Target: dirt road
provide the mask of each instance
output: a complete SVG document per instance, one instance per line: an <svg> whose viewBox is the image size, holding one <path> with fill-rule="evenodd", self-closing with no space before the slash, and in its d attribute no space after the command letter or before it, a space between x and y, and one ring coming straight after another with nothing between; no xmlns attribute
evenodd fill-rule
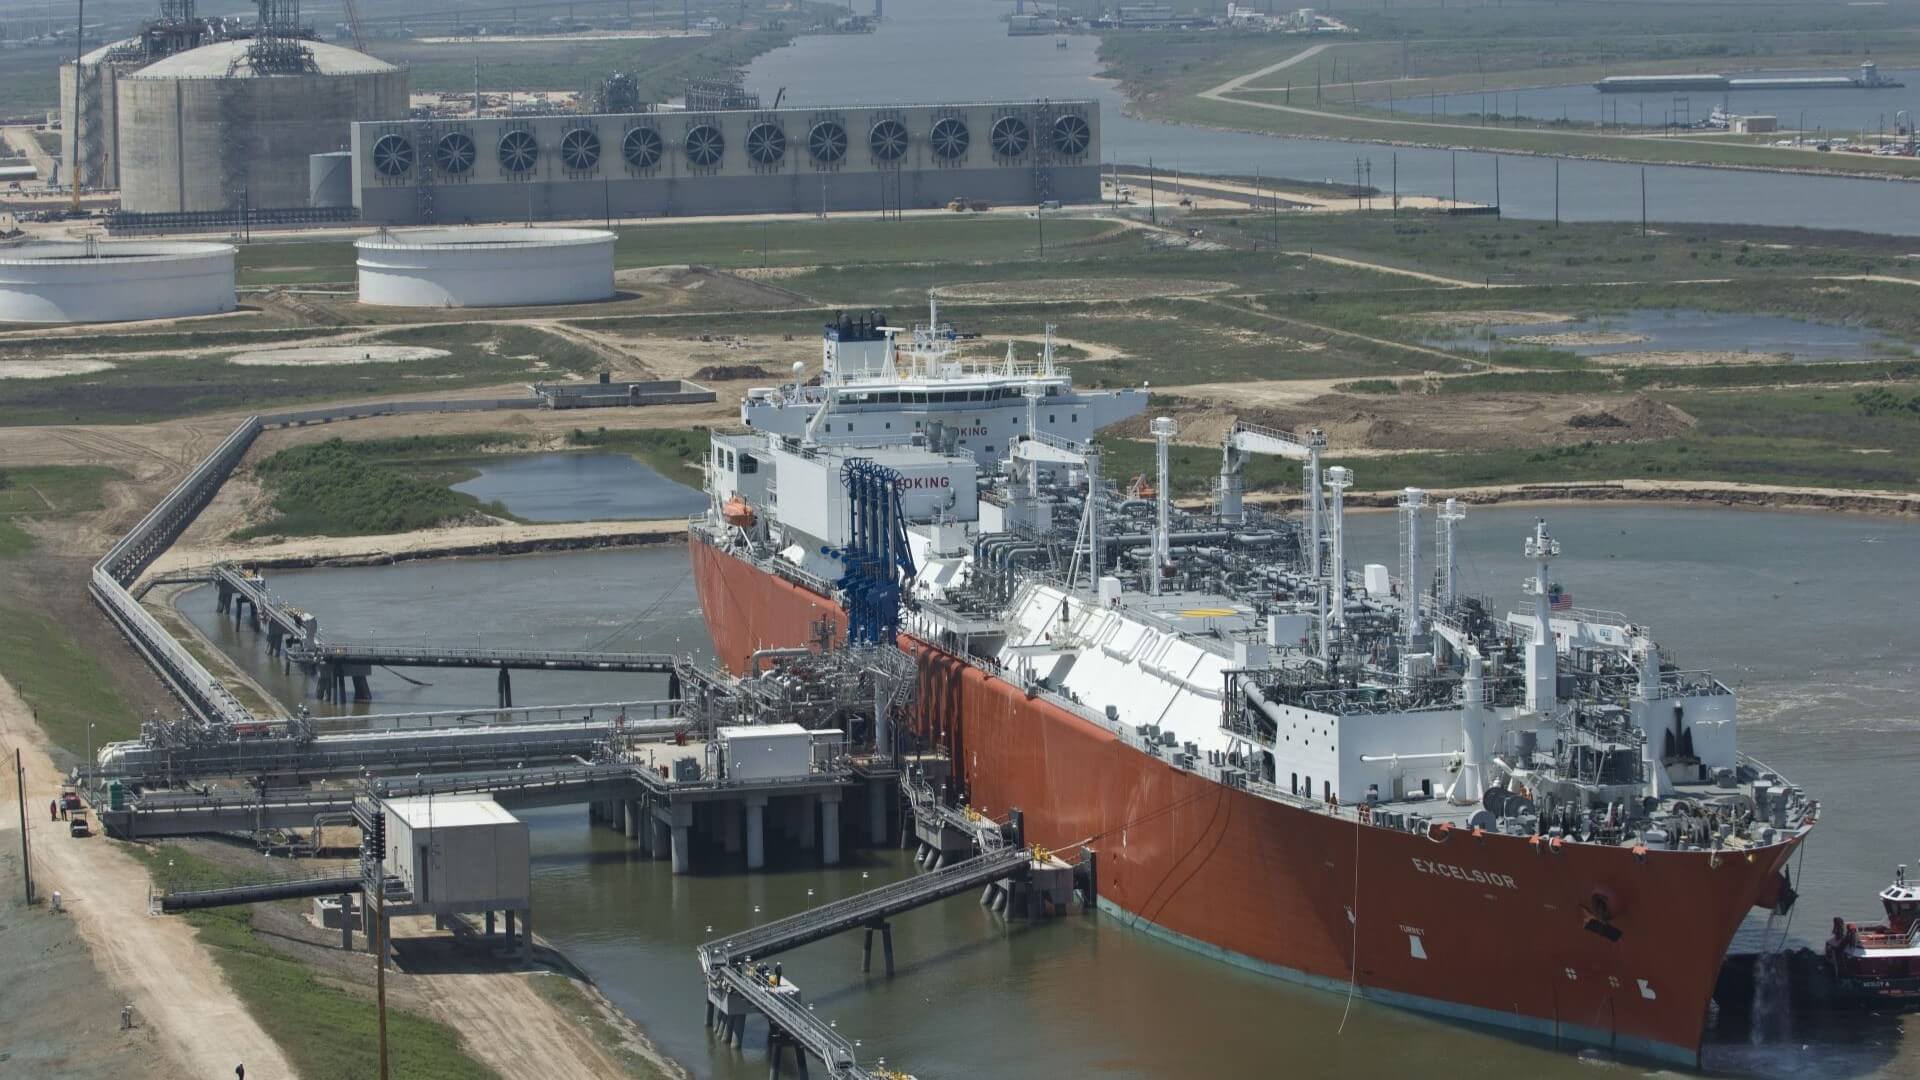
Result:
<svg viewBox="0 0 1920 1080"><path fill-rule="evenodd" d="M286 565L298 561L322 562L371 560L402 561L411 558L500 553L539 549L565 541L584 541L579 546L609 546L653 542L678 536L687 530L684 518L653 521L565 522L425 529L407 533L351 537L304 537L263 544L215 542L177 544L154 562L151 573L228 561L257 565Z"/></svg>
<svg viewBox="0 0 1920 1080"><path fill-rule="evenodd" d="M220 969L196 941L194 928L183 920L148 917L149 877L145 868L105 837L71 838L64 823L42 821L37 813L28 814L36 874L43 890L57 890L97 965L153 1033L179 1076L214 1077L232 1075L236 1063L245 1065L249 1076L270 1080L295 1075L277 1044L260 1028L233 993ZM60 777L46 751L46 743L27 706L8 683L0 679L0 746L22 748L27 769L27 801L30 808L43 808L58 794Z"/></svg>

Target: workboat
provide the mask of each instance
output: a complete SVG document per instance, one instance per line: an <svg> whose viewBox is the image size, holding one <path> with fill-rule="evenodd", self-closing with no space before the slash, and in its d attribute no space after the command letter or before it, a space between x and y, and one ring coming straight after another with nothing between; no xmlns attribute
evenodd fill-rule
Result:
<svg viewBox="0 0 1920 1080"><path fill-rule="evenodd" d="M1907 881L1905 864L1896 868L1894 882L1879 893L1886 921L1872 924L1850 922L1835 916L1831 935L1824 949L1835 983L1835 989L1840 999L1877 1004L1892 1003L1910 1007L1920 1003L1920 888Z"/></svg>
<svg viewBox="0 0 1920 1080"><path fill-rule="evenodd" d="M706 468L712 510L690 524L692 570L719 661L742 672L760 650L806 644L828 629L856 641L893 641L917 658L918 692L889 752L945 755L953 797L995 817L1019 809L1030 842L1096 857L1100 911L1142 931L1253 971L1398 1007L1661 1060L1697 1065L1717 970L1748 912L1791 905L1785 867L1819 817L1819 803L1777 771L1738 752L1736 695L1709 672L1680 667L1640 617L1580 606L1550 572L1562 546L1543 520L1515 540L1532 564L1517 609L1457 589L1455 530L1465 510L1409 487L1399 500L1400 564L1349 566L1342 523L1351 470L1322 464L1325 437L1234 424L1224 437L1219 478L1206 511L1184 511L1169 502L1168 446L1178 433L1171 418L1153 419L1157 483L1130 496L1104 480L1093 430L1130 405L1093 402L1072 427L1037 394L998 399L1027 413L962 448L928 402L865 399L858 430L827 432L851 388L933 395L937 381L846 379L844 368L823 379L815 416L713 435ZM1302 510L1284 515L1247 505L1243 475L1254 454L1299 462ZM776 395L802 406L801 379Z"/></svg>

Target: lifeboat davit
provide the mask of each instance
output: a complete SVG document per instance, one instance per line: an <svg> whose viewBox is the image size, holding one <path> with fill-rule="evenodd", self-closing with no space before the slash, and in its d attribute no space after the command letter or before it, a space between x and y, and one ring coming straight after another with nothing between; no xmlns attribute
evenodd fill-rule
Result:
<svg viewBox="0 0 1920 1080"><path fill-rule="evenodd" d="M737 494L726 500L721 509L722 519L729 525L743 528L752 526L756 520L756 515L751 505L743 498Z"/></svg>

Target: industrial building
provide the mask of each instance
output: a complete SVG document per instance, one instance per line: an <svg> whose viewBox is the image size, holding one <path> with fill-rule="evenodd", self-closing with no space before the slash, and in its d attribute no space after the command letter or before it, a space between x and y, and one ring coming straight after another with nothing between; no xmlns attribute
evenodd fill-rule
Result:
<svg viewBox="0 0 1920 1080"><path fill-rule="evenodd" d="M596 229L484 227L390 232L385 229L356 241L359 299L364 304L424 307L481 307L590 302L614 296L614 233Z"/></svg>
<svg viewBox="0 0 1920 1080"><path fill-rule="evenodd" d="M0 322L60 323L121 321L192 316L231 311L235 306L235 248L223 243L162 241L86 241L23 244L0 250Z"/></svg>
<svg viewBox="0 0 1920 1080"><path fill-rule="evenodd" d="M405 117L408 105L406 73L395 66L343 47L317 42L300 42L307 57L283 70L261 61L258 38L218 42L172 56L117 79L117 152L123 210L138 213L206 212L246 207L268 209L305 207L309 197L309 156L343 148L356 121Z"/></svg>
<svg viewBox="0 0 1920 1080"><path fill-rule="evenodd" d="M824 108L803 108L359 122L352 126L352 202L366 223L443 224L762 212L809 212L934 208L957 198L1014 205L1099 200L1100 125L1097 102L1079 100Z"/></svg>

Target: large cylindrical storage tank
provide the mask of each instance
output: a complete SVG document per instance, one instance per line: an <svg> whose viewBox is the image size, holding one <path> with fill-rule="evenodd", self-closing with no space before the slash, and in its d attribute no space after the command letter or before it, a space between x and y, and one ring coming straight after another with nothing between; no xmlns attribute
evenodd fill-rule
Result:
<svg viewBox="0 0 1920 1080"><path fill-rule="evenodd" d="M39 242L0 249L0 322L58 323L123 321L201 315L232 311L235 306L235 248L223 243L167 241Z"/></svg>
<svg viewBox="0 0 1920 1080"><path fill-rule="evenodd" d="M591 302L614 296L614 233L601 230L552 228L473 228L385 231L356 241L360 303L377 305L428 307L486 307Z"/></svg>
<svg viewBox="0 0 1920 1080"><path fill-rule="evenodd" d="M171 56L118 80L119 163L123 210L144 213L217 211L247 206L258 209L305 208L308 204L310 155L347 149L353 122L404 118L408 111L407 76L403 70L362 53L318 41L304 42L315 60L312 70L293 74L259 74L249 65L246 39L217 42Z"/></svg>

